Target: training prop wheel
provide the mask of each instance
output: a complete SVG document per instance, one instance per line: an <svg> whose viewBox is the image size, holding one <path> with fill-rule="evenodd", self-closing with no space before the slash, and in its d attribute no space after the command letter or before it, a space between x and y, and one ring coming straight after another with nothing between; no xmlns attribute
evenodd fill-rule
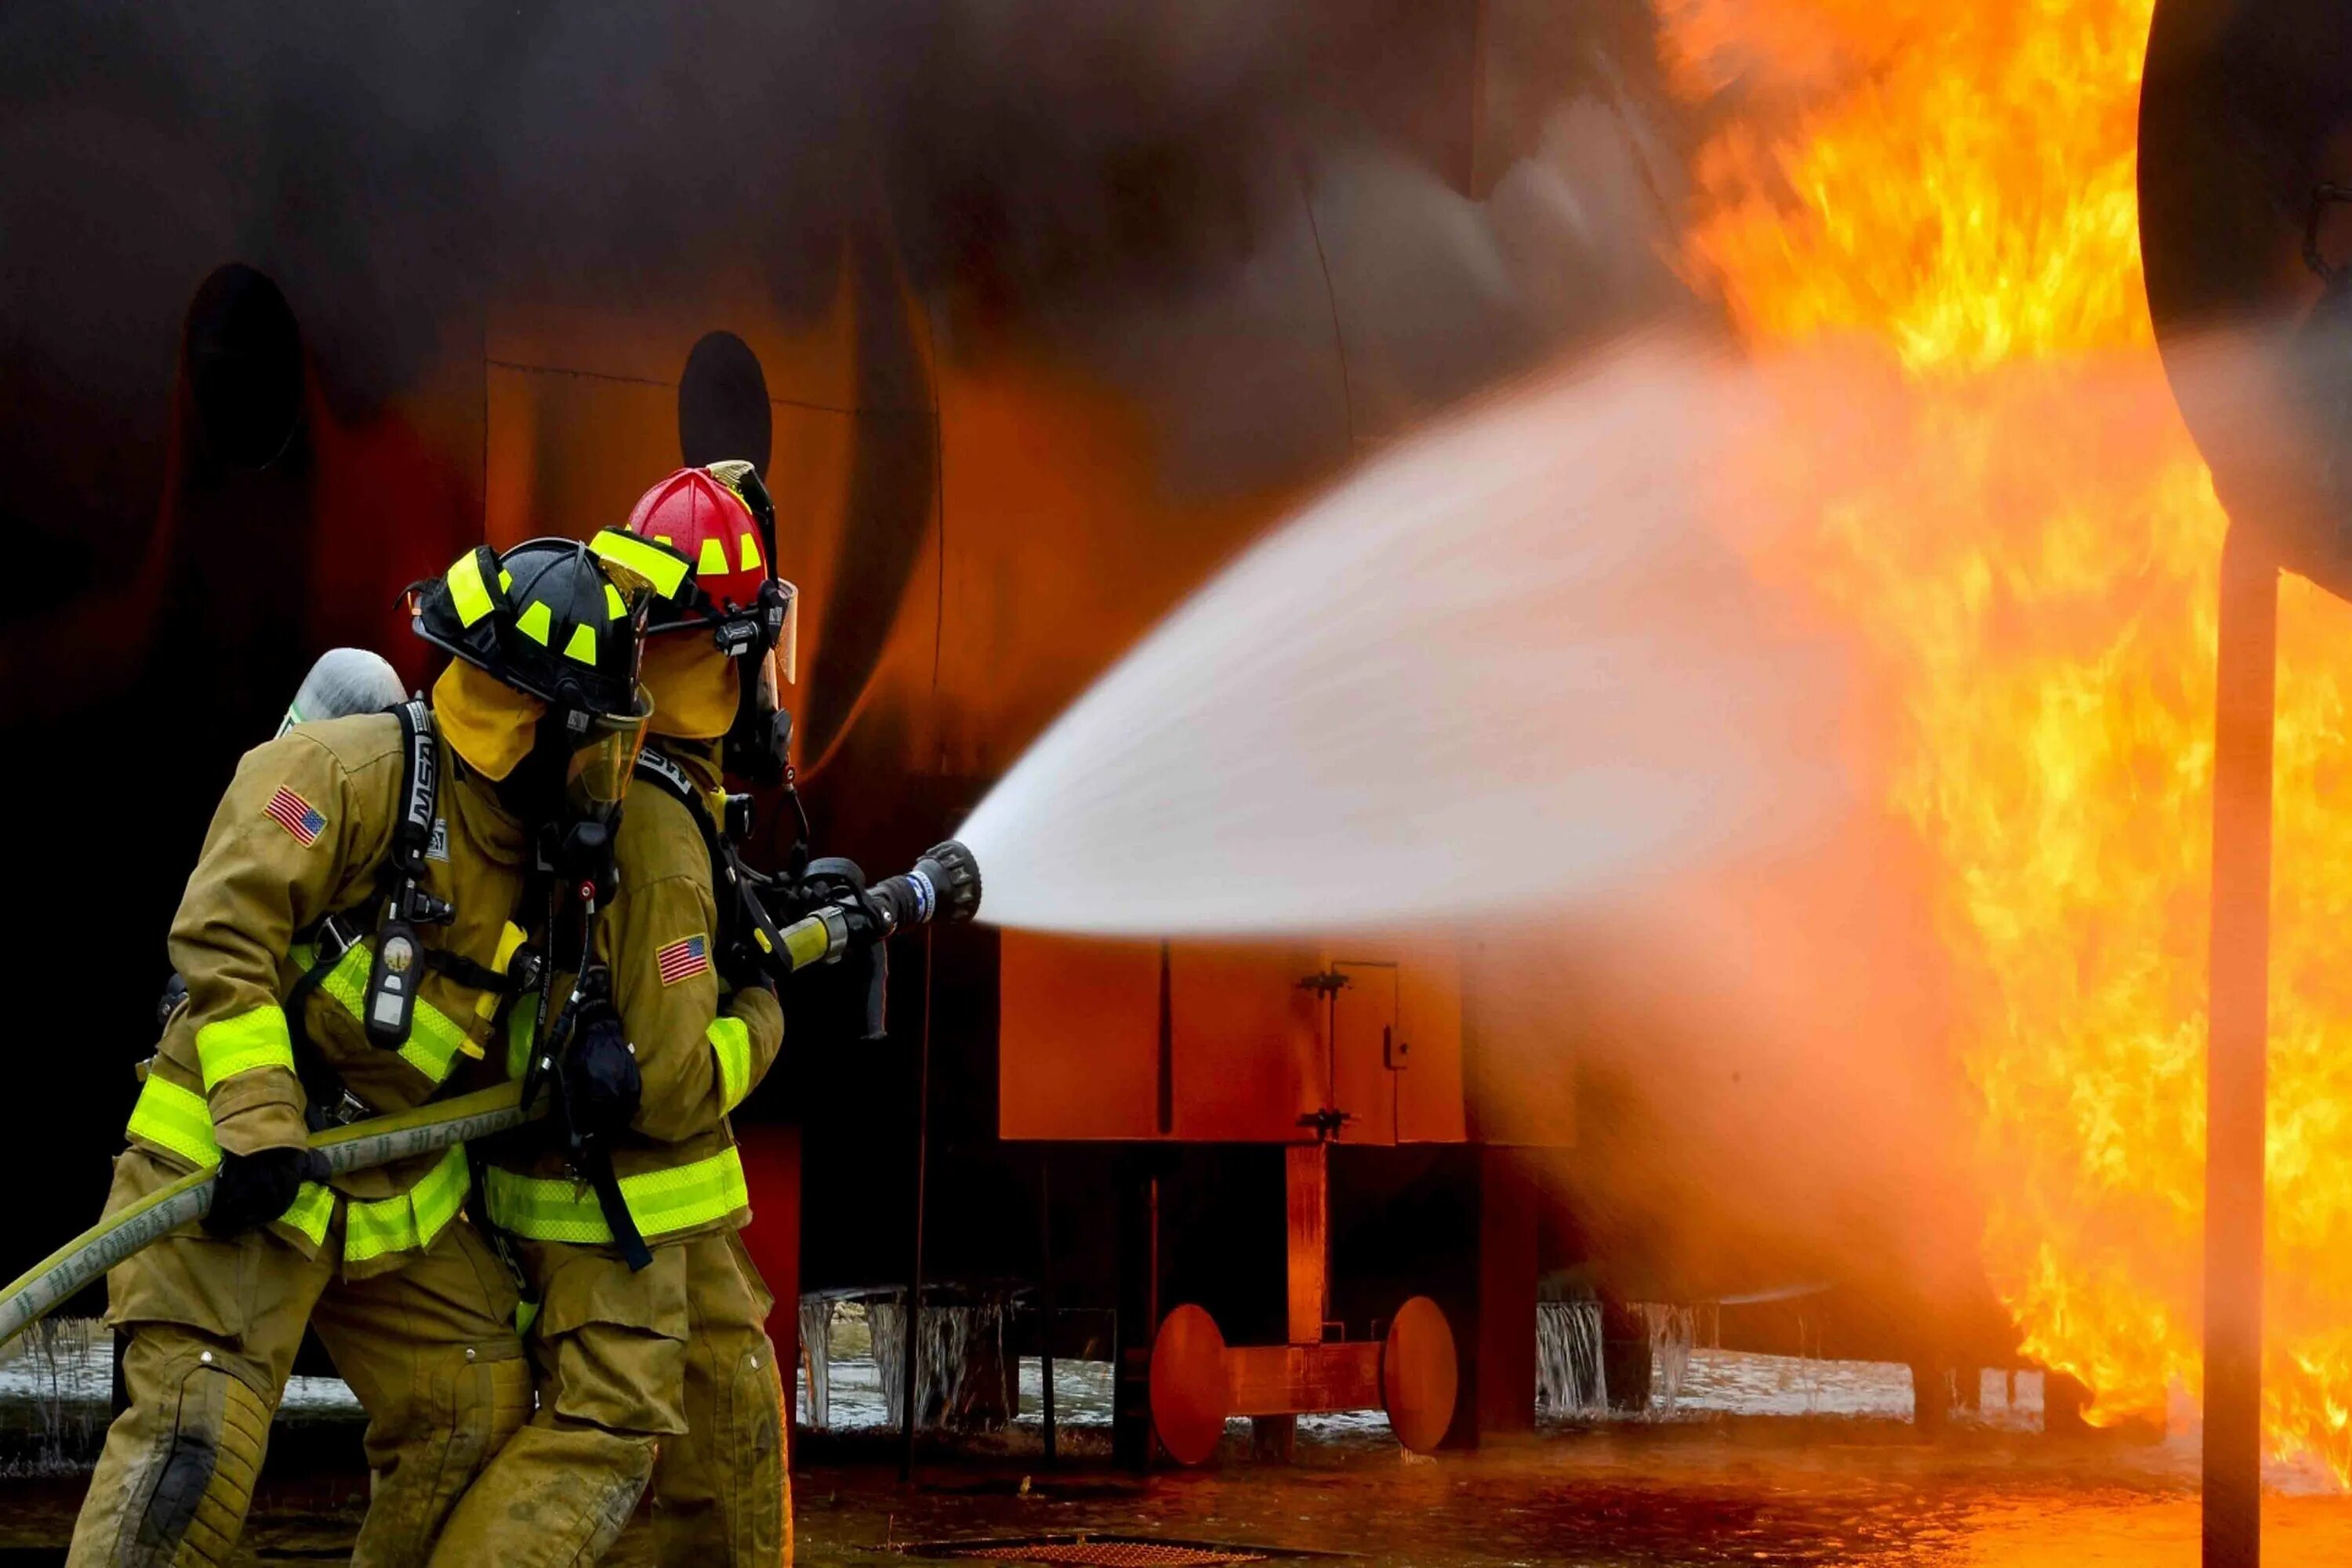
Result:
<svg viewBox="0 0 2352 1568"><path fill-rule="evenodd" d="M1177 1307L1162 1323L1152 1345L1150 1379L1150 1398L1153 1427L1161 1446L1177 1463L1189 1467L1202 1463L1213 1454L1223 1435L1228 1398L1224 1341L1212 1316L1203 1309L1190 1303Z"/></svg>
<svg viewBox="0 0 2352 1568"><path fill-rule="evenodd" d="M1434 1450L1450 1426L1456 1399L1458 1373L1454 1341L1443 1310L1427 1296L1415 1296L1402 1305L1391 1323L1381 1351L1381 1388L1384 1408L1395 1436L1405 1449L1424 1455Z"/></svg>

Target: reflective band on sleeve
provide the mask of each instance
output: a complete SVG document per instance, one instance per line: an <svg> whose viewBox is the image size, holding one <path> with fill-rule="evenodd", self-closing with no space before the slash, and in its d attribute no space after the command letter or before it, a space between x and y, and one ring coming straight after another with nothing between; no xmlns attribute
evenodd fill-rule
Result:
<svg viewBox="0 0 2352 1568"><path fill-rule="evenodd" d="M233 1018L211 1022L197 1031L196 1047L206 1093L236 1072L274 1066L291 1071L294 1066L287 1021L278 1004L268 1003Z"/></svg>
<svg viewBox="0 0 2352 1568"><path fill-rule="evenodd" d="M363 1262L392 1252L421 1249L430 1245L460 1210L470 1184L467 1162L463 1146L449 1149L436 1165L407 1192L392 1198L372 1202L352 1201L347 1205L344 1262Z"/></svg>
<svg viewBox="0 0 2352 1568"><path fill-rule="evenodd" d="M463 627L470 628L492 610L493 601L483 577L479 551L469 551L450 567L445 577L453 606Z"/></svg>
<svg viewBox="0 0 2352 1568"><path fill-rule="evenodd" d="M207 1103L203 1096L151 1072L144 1082L125 1131L165 1149L202 1168L218 1163L219 1152Z"/></svg>
<svg viewBox="0 0 2352 1568"><path fill-rule="evenodd" d="M717 1061L722 1084L724 1110L732 1111L748 1092L751 1066L751 1045L748 1026L741 1019L719 1016L709 1026L706 1033Z"/></svg>
<svg viewBox="0 0 2352 1568"><path fill-rule="evenodd" d="M646 1172L621 1178L622 1194L642 1234L648 1239L721 1220L750 1204L739 1152L731 1147L708 1158L671 1169ZM531 1239L586 1245L609 1244L613 1237L593 1194L568 1179L527 1177L493 1167L486 1173L486 1206L491 1224Z"/></svg>
<svg viewBox="0 0 2352 1568"><path fill-rule="evenodd" d="M200 1168L216 1167L221 1158L206 1103L202 1096L151 1072L144 1083L125 1131L174 1153ZM280 1220L307 1236L314 1246L323 1245L333 1205L333 1192L320 1184L304 1182Z"/></svg>
<svg viewBox="0 0 2352 1568"><path fill-rule="evenodd" d="M432 1005L419 997L413 1011L409 1037L396 1053L435 1086L446 1081L459 1053L478 1057L481 1051L461 1026ZM322 979L318 988L343 1007L354 1018L364 1024L365 987L373 958L373 937L350 946ZM310 967L310 949L294 949L295 962Z"/></svg>
<svg viewBox="0 0 2352 1568"><path fill-rule="evenodd" d="M674 598L686 578L689 564L681 554L628 532L613 529L601 530L589 542L593 553L646 580L661 598Z"/></svg>
<svg viewBox="0 0 2352 1568"><path fill-rule="evenodd" d="M306 1182L299 1186L295 1201L279 1217L279 1221L301 1232L316 1246L323 1245L333 1208L334 1195L331 1189L320 1184Z"/></svg>

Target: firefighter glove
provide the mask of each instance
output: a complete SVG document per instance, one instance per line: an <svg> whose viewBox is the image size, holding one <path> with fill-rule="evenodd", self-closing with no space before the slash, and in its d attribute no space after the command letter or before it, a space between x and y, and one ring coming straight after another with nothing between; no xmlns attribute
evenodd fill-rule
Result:
<svg viewBox="0 0 2352 1568"><path fill-rule="evenodd" d="M281 1146L262 1149L247 1155L225 1151L215 1181L212 1201L202 1224L215 1237L236 1237L278 1217L293 1204L303 1181L322 1182L331 1173L324 1155L305 1146Z"/></svg>
<svg viewBox="0 0 2352 1568"><path fill-rule="evenodd" d="M635 1055L625 1038L619 1017L608 1004L592 1005L580 1020L575 1039L556 1068L555 1110L568 1144L575 1150L589 1141L625 1130L638 1110L643 1084Z"/></svg>

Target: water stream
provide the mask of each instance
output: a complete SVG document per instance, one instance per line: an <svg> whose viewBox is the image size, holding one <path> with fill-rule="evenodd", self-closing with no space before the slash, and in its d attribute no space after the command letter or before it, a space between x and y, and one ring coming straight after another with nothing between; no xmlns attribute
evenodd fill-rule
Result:
<svg viewBox="0 0 2352 1568"><path fill-rule="evenodd" d="M1499 394L1376 458L1276 530L1178 609L1051 727L982 803L961 831L987 872L986 918L1004 926L1154 935L1360 928L1438 915L1580 904L1633 880L1723 858L1788 848L1818 826L1840 795L1833 737L1842 688L1836 659L1786 633L1729 535L1739 507L1706 458L1757 405L1749 374L1687 346L1644 342Z"/></svg>

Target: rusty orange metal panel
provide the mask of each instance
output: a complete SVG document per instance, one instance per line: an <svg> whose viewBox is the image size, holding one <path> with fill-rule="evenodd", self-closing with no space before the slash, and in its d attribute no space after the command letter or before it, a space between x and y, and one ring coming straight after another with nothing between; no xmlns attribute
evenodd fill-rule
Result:
<svg viewBox="0 0 2352 1568"><path fill-rule="evenodd" d="M1171 954L1174 1136L1193 1141L1292 1142L1301 1136L1298 1118L1320 1107L1325 1070L1323 1009L1297 981L1322 967L1319 952L1308 945L1246 945L1195 942L1173 944Z"/></svg>
<svg viewBox="0 0 2352 1568"><path fill-rule="evenodd" d="M1244 1416L1381 1408L1381 1344L1376 1341L1311 1345L1227 1347L1223 1352L1227 1382L1227 1415Z"/></svg>
<svg viewBox="0 0 2352 1568"><path fill-rule="evenodd" d="M1160 944L1080 939L1007 931L1002 937L1000 983L1000 1135L1009 1139L1148 1138L1157 1135Z"/></svg>
<svg viewBox="0 0 2352 1568"><path fill-rule="evenodd" d="M1294 1145L1286 1151L1287 1259L1287 1339L1296 1345L1321 1342L1328 1296L1328 1149L1325 1143Z"/></svg>
<svg viewBox="0 0 2352 1568"><path fill-rule="evenodd" d="M1337 1136L1345 1142L1382 1144L1410 1142L1460 1142L1465 1136L1461 1058L1462 1025L1461 963L1453 942L1418 940L1411 942L1353 941L1338 949L1330 965L1350 982L1338 995L1334 1098L1336 1108L1351 1114Z"/></svg>

